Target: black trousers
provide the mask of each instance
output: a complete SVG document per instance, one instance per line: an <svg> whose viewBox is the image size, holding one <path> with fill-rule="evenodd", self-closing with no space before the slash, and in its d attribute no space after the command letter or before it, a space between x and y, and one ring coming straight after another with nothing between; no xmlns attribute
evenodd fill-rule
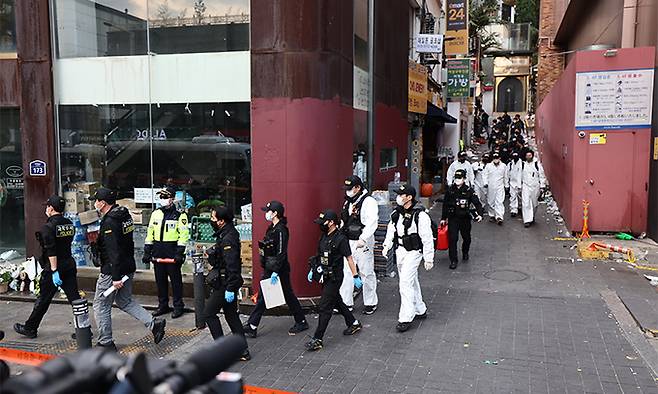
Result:
<svg viewBox="0 0 658 394"><path fill-rule="evenodd" d="M279 281L280 279L285 300L297 324L306 320L300 304L296 296L293 291L290 280L290 275L289 271L283 271L279 273ZM266 309L265 301L261 290L258 296L257 303L248 320L249 325L258 326ZM264 275L262 279L266 278Z"/></svg>
<svg viewBox="0 0 658 394"><path fill-rule="evenodd" d="M182 297L183 289L181 269L182 265L175 263L154 263L154 267L158 298L158 303L160 308L165 308L169 306L168 287L168 282L171 281L173 304L174 309L183 309L184 305Z"/></svg>
<svg viewBox="0 0 658 394"><path fill-rule="evenodd" d="M324 280L319 308L319 322L313 338L322 339L330 321L334 308L338 309L339 313L343 316L347 327L351 326L356 320L352 313L344 303L340 295L340 289L343 279L343 275L339 275L333 280Z"/></svg>
<svg viewBox="0 0 658 394"><path fill-rule="evenodd" d="M36 300L31 314L25 324L26 329L30 330L37 331L43 318L47 312L53 298L58 292L57 287L53 284L52 277L52 272L48 271L43 271L39 282L40 292ZM73 267L74 268L59 272L62 285L60 286L65 293L69 302L70 303L81 298L78 291L77 278L77 268Z"/></svg>
<svg viewBox="0 0 658 394"><path fill-rule="evenodd" d="M225 301L225 289L213 289L209 297L205 302L205 306L203 314L206 323L213 338L216 339L224 335L218 315L221 309L223 310L225 318L233 334L244 336L244 332L240 318L237 309L237 294L234 301L230 303Z"/></svg>
<svg viewBox="0 0 658 394"><path fill-rule="evenodd" d="M462 253L467 254L469 253L471 241L471 218L467 216L461 217L454 216L456 217L450 217L448 221L449 249L449 257L451 262L457 262L458 260L457 247L459 235L461 234L462 240Z"/></svg>

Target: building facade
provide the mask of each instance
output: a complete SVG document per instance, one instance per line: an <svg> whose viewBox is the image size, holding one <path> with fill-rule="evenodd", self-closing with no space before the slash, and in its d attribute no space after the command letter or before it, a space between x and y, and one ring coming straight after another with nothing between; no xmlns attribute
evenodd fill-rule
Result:
<svg viewBox="0 0 658 394"><path fill-rule="evenodd" d="M289 255L295 267L293 280L301 295L314 295L318 290L304 282L307 258L312 255L319 233L311 220L323 209L341 207L343 179L354 171L355 155L373 174L362 173L377 188L384 188L398 171L406 178L407 117L406 108L408 33L407 4L390 0L378 2L373 16L369 16L368 0L351 0L310 2L229 0L0 0L0 20L0 250L15 250L29 257L38 251L34 233L43 222L43 203L52 192L63 192L72 218L94 209L85 199L99 184L115 189L121 202L130 208L136 223L136 247L141 248L149 213L156 207L152 191L169 184L177 187L194 224L201 230L210 205L225 204L233 208L244 240L261 238L267 225L258 208L273 198L285 203L292 233ZM373 148L369 147L367 119L369 109L374 112ZM375 101L369 106L368 79L373 72ZM369 44L368 23L374 23L378 40ZM30 165L39 167L44 162L44 174L30 174ZM369 53L376 57L375 70L369 70ZM94 224L76 222L86 232ZM86 250L80 253L78 264L84 264ZM77 242L83 247L88 240L83 235ZM254 277L259 277L258 264L254 264Z"/></svg>

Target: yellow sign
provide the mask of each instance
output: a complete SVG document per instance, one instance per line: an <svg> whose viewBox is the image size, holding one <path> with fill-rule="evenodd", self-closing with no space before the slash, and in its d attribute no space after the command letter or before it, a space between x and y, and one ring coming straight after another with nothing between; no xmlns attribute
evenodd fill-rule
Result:
<svg viewBox="0 0 658 394"><path fill-rule="evenodd" d="M658 137L654 137L654 147L653 160L658 160Z"/></svg>
<svg viewBox="0 0 658 394"><path fill-rule="evenodd" d="M591 135L590 133L589 143L590 145L605 144L606 144L607 140L607 134L603 133L592 133Z"/></svg>
<svg viewBox="0 0 658 394"><path fill-rule="evenodd" d="M409 59L408 76L408 111L416 113L425 114L427 113L427 101L428 97L427 90L427 68Z"/></svg>
<svg viewBox="0 0 658 394"><path fill-rule="evenodd" d="M452 31L450 30L446 31L445 38L445 52L447 56L456 55L468 55L468 32L467 28L462 30ZM449 37L454 37L452 39Z"/></svg>

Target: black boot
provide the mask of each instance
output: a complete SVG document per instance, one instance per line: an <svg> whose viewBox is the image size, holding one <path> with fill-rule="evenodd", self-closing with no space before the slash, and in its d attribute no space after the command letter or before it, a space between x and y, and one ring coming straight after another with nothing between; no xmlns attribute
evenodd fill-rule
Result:
<svg viewBox="0 0 658 394"><path fill-rule="evenodd" d="M456 261L452 261L450 264L449 268L454 270L455 269L457 268L458 262Z"/></svg>
<svg viewBox="0 0 658 394"><path fill-rule="evenodd" d="M167 314L168 313L172 311L172 309L168 306L159 306L157 309L152 312L152 316L156 317Z"/></svg>
<svg viewBox="0 0 658 394"><path fill-rule="evenodd" d="M469 259L469 254L468 252L464 252L463 255L463 257L462 261L467 262Z"/></svg>
<svg viewBox="0 0 658 394"><path fill-rule="evenodd" d="M37 337L37 331L26 328L24 324L16 323L13 328L14 328L15 332L28 338L33 339Z"/></svg>

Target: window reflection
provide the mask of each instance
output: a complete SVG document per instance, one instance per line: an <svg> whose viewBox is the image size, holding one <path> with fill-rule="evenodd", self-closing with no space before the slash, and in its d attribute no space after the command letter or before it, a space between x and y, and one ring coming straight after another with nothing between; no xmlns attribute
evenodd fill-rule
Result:
<svg viewBox="0 0 658 394"><path fill-rule="evenodd" d="M12 53L16 52L16 36L15 13L15 0L0 0L0 53Z"/></svg>
<svg viewBox="0 0 658 394"><path fill-rule="evenodd" d="M22 160L21 137L19 126L19 109L0 109L0 252L9 249L23 250L25 238L24 215L24 177Z"/></svg>

